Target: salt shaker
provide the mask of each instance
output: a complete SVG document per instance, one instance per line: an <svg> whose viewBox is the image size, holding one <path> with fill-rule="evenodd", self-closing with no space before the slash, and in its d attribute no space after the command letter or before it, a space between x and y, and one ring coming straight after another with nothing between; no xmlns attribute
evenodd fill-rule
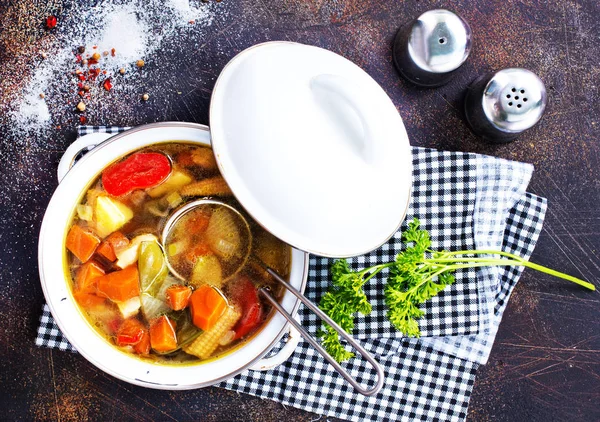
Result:
<svg viewBox="0 0 600 422"><path fill-rule="evenodd" d="M471 50L471 30L467 22L453 12L443 9L434 9L426 12L410 23L400 28L394 40L393 57L396 66L401 75L412 83L424 87L435 87L443 85L451 79L455 72L466 60Z"/></svg>
<svg viewBox="0 0 600 422"><path fill-rule="evenodd" d="M466 118L474 133L489 141L496 143L506 143L515 139L519 134L535 125L540 119L546 106L547 98L545 86L538 76L526 69L520 68L508 68L497 72L483 75L470 84L466 93L464 105Z"/></svg>

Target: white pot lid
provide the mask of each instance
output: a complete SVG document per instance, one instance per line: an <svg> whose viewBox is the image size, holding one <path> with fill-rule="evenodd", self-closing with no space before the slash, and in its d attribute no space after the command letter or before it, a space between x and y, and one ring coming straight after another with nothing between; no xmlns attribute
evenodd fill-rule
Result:
<svg viewBox="0 0 600 422"><path fill-rule="evenodd" d="M212 144L220 170L238 200L255 220L276 236L294 247L320 256L343 257L363 254L379 247L395 233L403 220L408 205L412 180L412 158L408 138L400 116L392 102L380 86L365 72L347 59L324 49L290 42L270 42L249 48L232 59L220 74L211 99L210 118Z"/></svg>

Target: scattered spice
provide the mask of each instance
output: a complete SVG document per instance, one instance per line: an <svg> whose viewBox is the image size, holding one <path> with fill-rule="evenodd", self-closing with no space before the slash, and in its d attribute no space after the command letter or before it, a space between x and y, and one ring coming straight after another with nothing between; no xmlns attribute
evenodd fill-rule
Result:
<svg viewBox="0 0 600 422"><path fill-rule="evenodd" d="M80 115L79 120L81 124L85 124L87 122L87 118L85 116L81 116Z"/></svg>
<svg viewBox="0 0 600 422"><path fill-rule="evenodd" d="M140 59L138 60L137 60L136 64L138 68L142 68L145 64L144 60Z"/></svg>
<svg viewBox="0 0 600 422"><path fill-rule="evenodd" d="M51 15L46 18L46 25L47 29L51 29L55 28L57 24L57 20L56 16L52 15Z"/></svg>
<svg viewBox="0 0 600 422"><path fill-rule="evenodd" d="M103 86L106 91L110 91L112 88L112 84L110 78L104 79Z"/></svg>
<svg viewBox="0 0 600 422"><path fill-rule="evenodd" d="M96 68L90 68L88 72L89 75L88 80L94 81L99 74L100 73L100 69Z"/></svg>
<svg viewBox="0 0 600 422"><path fill-rule="evenodd" d="M82 112L85 111L86 107L85 103L81 102L79 102L76 107L78 111Z"/></svg>
<svg viewBox="0 0 600 422"><path fill-rule="evenodd" d="M0 96L0 117L10 120L10 136L18 140L34 138L36 143L46 142L47 133L46 129L69 125L90 113L102 113L103 106L110 106L122 119L135 118L136 108L130 101L137 97L140 102L145 91L144 71L130 72L132 66L142 57L151 57L160 64L160 56L153 56L165 40L183 42L189 34L188 21L194 20L196 26L210 27L214 16L214 10L185 0L169 0L166 8L163 0L145 0L141 2L125 2L114 0L106 0L101 7L90 8L75 2L72 6L58 12L50 7L57 2L51 2L45 12L37 15L37 30L47 33L45 39L29 51L29 56L34 59L30 70L21 77L14 75L15 83L23 84L21 95L9 98ZM34 16L25 8L19 8L19 22ZM104 81L109 78L112 86L110 95L105 92ZM118 86L111 81L119 74ZM48 101L39 96L48 92ZM85 112L75 107L81 102ZM118 88L118 95L112 95L112 90ZM27 137L19 136L24 132L28 133ZM159 67L152 72L164 71ZM58 16L62 27L58 28Z"/></svg>
<svg viewBox="0 0 600 422"><path fill-rule="evenodd" d="M145 101L147 101L149 99L149 95L148 93L144 93L142 96L142 100Z"/></svg>

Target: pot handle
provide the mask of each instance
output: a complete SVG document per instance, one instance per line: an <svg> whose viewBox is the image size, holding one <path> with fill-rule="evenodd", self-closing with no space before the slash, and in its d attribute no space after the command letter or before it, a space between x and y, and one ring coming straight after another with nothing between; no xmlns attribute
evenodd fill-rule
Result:
<svg viewBox="0 0 600 422"><path fill-rule="evenodd" d="M65 176L81 156L93 149L97 145L101 143L114 135L115 134L103 133L92 133L80 137L69 146L60 159L57 171L57 175L59 184Z"/></svg>
<svg viewBox="0 0 600 422"><path fill-rule="evenodd" d="M261 359L249 368L250 370L261 371L270 370L286 361L295 350L300 340L301 336L297 329L289 323L288 328L288 337L284 346L281 350L271 357Z"/></svg>
<svg viewBox="0 0 600 422"><path fill-rule="evenodd" d="M375 370L377 376L377 380L374 386L370 388L364 388L336 361L328 354L325 350L278 302L269 292L267 287L259 288L259 293L263 295L270 303L273 307L279 311L301 334L337 371L341 375L360 393L366 396L372 396L378 393L383 386L384 378L383 369L375 359L355 340L344 331L341 327L309 300L304 295L271 269L267 267L266 271L293 294L306 306L320 318L336 330L339 334L367 360Z"/></svg>

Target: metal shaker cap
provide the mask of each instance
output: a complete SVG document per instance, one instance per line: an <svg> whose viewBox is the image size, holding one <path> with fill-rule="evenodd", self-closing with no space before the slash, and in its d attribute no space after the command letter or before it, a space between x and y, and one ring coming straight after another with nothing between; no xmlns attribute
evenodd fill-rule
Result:
<svg viewBox="0 0 600 422"><path fill-rule="evenodd" d="M526 69L520 68L507 68L492 74L484 75L476 80L469 86L465 100L465 113L468 121L476 134L496 142L507 142L517 137L517 135L535 125L540 119L546 106L547 98L545 86L538 76Z"/></svg>
<svg viewBox="0 0 600 422"><path fill-rule="evenodd" d="M409 24L401 28L396 35L393 54L395 63L401 74L410 81L418 85L431 87L443 85L451 79L453 72L459 68L467 58L471 49L471 30L467 22L454 13L444 9L434 9L426 12Z"/></svg>
<svg viewBox="0 0 600 422"><path fill-rule="evenodd" d="M543 82L533 73L527 69L517 68L509 68L497 72L489 81L483 93L483 110L490 121L499 128L511 132L520 132L529 128L536 124L541 117L546 105L546 91Z"/></svg>

